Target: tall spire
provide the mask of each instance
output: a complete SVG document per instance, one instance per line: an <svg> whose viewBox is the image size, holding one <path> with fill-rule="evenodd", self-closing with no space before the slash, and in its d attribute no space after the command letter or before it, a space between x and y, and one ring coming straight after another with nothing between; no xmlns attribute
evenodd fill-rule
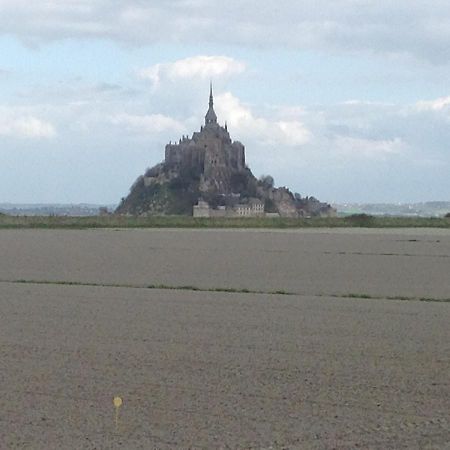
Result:
<svg viewBox="0 0 450 450"><path fill-rule="evenodd" d="M212 80L210 83L210 91L209 104L209 108L205 117L205 125L212 124L217 124L217 117L214 110L213 105L213 97Z"/></svg>
<svg viewBox="0 0 450 450"><path fill-rule="evenodd" d="M209 106L212 107L213 107L213 96L212 81L210 81L210 89Z"/></svg>

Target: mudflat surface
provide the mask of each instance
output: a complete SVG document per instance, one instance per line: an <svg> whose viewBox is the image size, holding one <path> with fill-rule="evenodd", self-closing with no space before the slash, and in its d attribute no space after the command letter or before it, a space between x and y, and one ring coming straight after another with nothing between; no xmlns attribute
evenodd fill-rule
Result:
<svg viewBox="0 0 450 450"><path fill-rule="evenodd" d="M0 448L59 449L79 448L176 449L198 448L385 449L447 449L450 442L450 391L449 387L450 353L449 304L407 301L322 298L313 297L151 290L147 289L12 284L0 283L0 356L2 362L0 392ZM116 427L112 398L119 395L123 401Z"/></svg>
<svg viewBox="0 0 450 450"><path fill-rule="evenodd" d="M138 449L282 449L450 449L450 302L329 297L342 294L439 298L450 298L450 234L449 230L321 230L283 231L217 230L100 230L67 231L0 230L0 449L92 449L115 448ZM147 289L137 287L149 284L296 292L296 295L279 295ZM127 285L131 287L102 287L58 285L51 282L73 282ZM119 396L124 400L117 421L112 397Z"/></svg>
<svg viewBox="0 0 450 450"><path fill-rule="evenodd" d="M9 280L17 279L92 282L96 283L189 285L198 287L247 289L269 291L282 290L303 294L362 294L376 296L450 297L450 230L366 230L362 229L262 231L242 230L169 230L146 229L142 230L0 230L0 279Z"/></svg>

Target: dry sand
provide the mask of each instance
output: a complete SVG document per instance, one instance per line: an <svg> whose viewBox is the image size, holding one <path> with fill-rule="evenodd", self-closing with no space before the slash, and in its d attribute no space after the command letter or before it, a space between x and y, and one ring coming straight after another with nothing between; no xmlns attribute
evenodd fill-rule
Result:
<svg viewBox="0 0 450 450"><path fill-rule="evenodd" d="M188 448L393 449L450 449L450 303L276 295L218 293L122 288L1 283L0 288L0 448L59 449L85 448L168 449ZM447 277L450 251L450 233L419 230L415 232L293 232L131 230L123 231L0 231L0 279L76 280L86 282L161 283L296 290L313 293L359 292L450 297ZM117 427L112 399L116 394L124 398ZM350 270L362 277L345 279ZM381 256L380 253L398 253L404 256Z"/></svg>

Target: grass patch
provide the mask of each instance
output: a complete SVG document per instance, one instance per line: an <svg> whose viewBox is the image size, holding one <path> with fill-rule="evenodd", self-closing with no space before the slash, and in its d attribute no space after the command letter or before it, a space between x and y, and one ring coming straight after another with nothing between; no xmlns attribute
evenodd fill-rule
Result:
<svg viewBox="0 0 450 450"><path fill-rule="evenodd" d="M348 298L359 298L363 299L380 298L378 297L373 297L369 295L365 294L357 294L352 293L345 295L344 293L343 297Z"/></svg>
<svg viewBox="0 0 450 450"><path fill-rule="evenodd" d="M19 279L15 280L0 280L0 283L27 284L46 285L80 286L93 287L131 288L138 289L171 290L207 292L241 293L242 294L291 295L296 295L296 294L283 291L265 291L243 288L211 287L213 288L184 285L179 286L175 285L157 284L137 285L122 283L106 283L84 282L71 281L51 280L34 280Z"/></svg>
<svg viewBox="0 0 450 450"><path fill-rule="evenodd" d="M277 290L272 292L273 294L282 295L293 295L293 294L288 292L284 290Z"/></svg>
<svg viewBox="0 0 450 450"><path fill-rule="evenodd" d="M362 299L383 300L411 301L430 302L446 302L450 303L450 298L435 298L407 296L400 296L402 295L394 296L376 296L367 294L357 293L350 293L346 294L331 294L333 295L323 294L319 296L325 297L328 296L336 298Z"/></svg>
<svg viewBox="0 0 450 450"><path fill-rule="evenodd" d="M258 228L268 229L311 228L337 228L344 227L367 228L450 228L450 219L446 218L377 217L369 216L356 216L329 218L224 218L196 218L188 216L157 216L145 217L113 215L109 216L76 217L58 216L18 216L0 215L0 229L84 229L107 228L117 229L128 228Z"/></svg>
<svg viewBox="0 0 450 450"><path fill-rule="evenodd" d="M298 296L325 297L355 299L382 300L416 301L425 302L437 302L450 303L450 298L435 298L423 297L401 296L377 296L361 293L327 294L307 294L282 290L267 291L242 288L216 287L203 287L187 285L176 286L178 285L155 284L141 285L121 283L106 283L84 282L72 281L50 280L34 280L19 279L15 280L0 280L0 283L21 284L50 285L76 286L95 287L124 288L140 289L161 290L193 291L202 292L216 292L240 294L280 295L287 296Z"/></svg>
<svg viewBox="0 0 450 450"><path fill-rule="evenodd" d="M450 303L450 298L445 299L445 298L438 299L436 298L432 298L423 297L419 298L419 301L424 302L446 302Z"/></svg>

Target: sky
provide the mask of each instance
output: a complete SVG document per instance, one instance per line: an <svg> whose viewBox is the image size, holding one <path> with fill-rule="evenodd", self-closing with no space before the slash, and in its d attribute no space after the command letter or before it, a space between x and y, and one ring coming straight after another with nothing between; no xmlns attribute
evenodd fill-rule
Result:
<svg viewBox="0 0 450 450"><path fill-rule="evenodd" d="M446 0L255 0L126 0L0 0L0 203L85 203L114 204L127 194L135 179L164 158L164 145L200 129L208 106L209 82L213 82L216 113L221 124L227 121L232 139L241 141L246 147L247 163L257 177L271 173L277 186L286 186L304 196L312 195L325 202L414 202L450 199L450 3Z"/></svg>

